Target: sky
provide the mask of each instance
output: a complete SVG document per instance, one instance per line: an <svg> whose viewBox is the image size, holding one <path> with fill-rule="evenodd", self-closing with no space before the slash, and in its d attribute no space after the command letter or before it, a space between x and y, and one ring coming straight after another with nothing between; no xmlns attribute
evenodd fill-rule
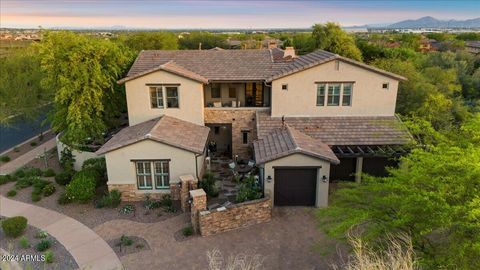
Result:
<svg viewBox="0 0 480 270"><path fill-rule="evenodd" d="M339 23L343 26L350 26L370 24L386 24L408 19L415 19L425 16L432 16L439 19L453 19L462 20L480 17L480 0L464 1L444 1L440 0L424 1L409 0L397 1L356 1L348 0L326 1L207 1L166 1L140 0L136 1L90 0L0 0L0 27L35 28L40 26L45 28L60 27L83 27L87 28L121 26L131 28L169 29L204 28L305 28L317 23L332 21Z"/></svg>

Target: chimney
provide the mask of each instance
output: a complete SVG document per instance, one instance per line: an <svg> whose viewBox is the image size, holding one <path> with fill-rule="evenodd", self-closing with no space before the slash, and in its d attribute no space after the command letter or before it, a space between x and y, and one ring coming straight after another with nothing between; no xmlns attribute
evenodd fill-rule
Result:
<svg viewBox="0 0 480 270"><path fill-rule="evenodd" d="M278 48L277 47L277 42L274 40L270 40L268 43L268 49Z"/></svg>
<svg viewBox="0 0 480 270"><path fill-rule="evenodd" d="M282 57L286 58L288 57L295 58L296 56L294 47L286 47L284 51L284 56Z"/></svg>

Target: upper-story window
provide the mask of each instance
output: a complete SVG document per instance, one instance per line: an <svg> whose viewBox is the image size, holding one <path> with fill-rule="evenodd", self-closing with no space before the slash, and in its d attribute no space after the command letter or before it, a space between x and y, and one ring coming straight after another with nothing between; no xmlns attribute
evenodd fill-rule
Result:
<svg viewBox="0 0 480 270"><path fill-rule="evenodd" d="M335 82L335 83L326 82L324 83L317 83L316 106L325 106L326 103L328 107L329 106L340 106L340 102L342 106L351 106L352 102L353 83L339 83Z"/></svg>
<svg viewBox="0 0 480 270"><path fill-rule="evenodd" d="M211 98L221 98L221 89L219 84L212 84L211 87Z"/></svg>
<svg viewBox="0 0 480 270"><path fill-rule="evenodd" d="M320 83L322 84L317 84L317 94L316 105L319 106L325 106L325 92L326 84Z"/></svg>
<svg viewBox="0 0 480 270"><path fill-rule="evenodd" d="M329 84L328 86L328 90L327 105L330 106L339 106L340 98L340 88L341 84Z"/></svg>
<svg viewBox="0 0 480 270"><path fill-rule="evenodd" d="M154 108L179 108L178 86L158 86L154 87L150 87L151 107Z"/></svg>
<svg viewBox="0 0 480 270"><path fill-rule="evenodd" d="M351 106L352 92L352 84L350 83L344 83L342 89L343 87L342 102L342 106Z"/></svg>

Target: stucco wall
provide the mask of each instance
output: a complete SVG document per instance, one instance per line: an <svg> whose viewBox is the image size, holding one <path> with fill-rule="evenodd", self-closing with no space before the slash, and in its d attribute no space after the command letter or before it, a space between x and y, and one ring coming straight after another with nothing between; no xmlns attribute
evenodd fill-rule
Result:
<svg viewBox="0 0 480 270"><path fill-rule="evenodd" d="M201 125L204 125L203 116L203 84L192 80L163 71L158 71L127 82L126 83L126 90L129 124L134 125L165 114ZM170 108L160 109L151 107L150 94L150 87L145 84L156 84L180 84L178 92L179 96L179 108Z"/></svg>
<svg viewBox="0 0 480 270"><path fill-rule="evenodd" d="M272 82L272 100L271 113L273 117L290 116L394 116L398 84L398 81L371 71L340 61L339 66L339 70L335 70L335 61L332 61L279 79ZM321 81L334 82L354 82L353 86L352 101L351 106L316 106L317 83ZM382 83L389 83L389 90L382 89ZM282 84L288 84L288 90L281 90Z"/></svg>
<svg viewBox="0 0 480 270"><path fill-rule="evenodd" d="M326 161L301 154L293 154L264 164L264 177L265 181L264 187L265 191L265 195L272 198L272 204L274 201L274 188L275 180L274 167L279 166L293 167L298 166L298 167L313 166L321 166L317 172L317 178L316 207L324 207L328 206L328 198L329 178L330 163ZM327 182L323 182L322 177L325 175L327 178ZM268 176L271 176L272 180L268 183L267 179Z"/></svg>
<svg viewBox="0 0 480 270"><path fill-rule="evenodd" d="M190 174L196 176L195 159L195 154L185 150L149 140L145 140L107 153L105 155L107 167L108 181L107 185L132 184L136 184L136 179L135 164L131 160L149 160L170 159L169 168L170 166L170 183L175 183L179 182L179 176ZM160 192L157 190L142 190L141 192ZM202 168L198 168L199 172ZM200 161L201 157L198 158Z"/></svg>

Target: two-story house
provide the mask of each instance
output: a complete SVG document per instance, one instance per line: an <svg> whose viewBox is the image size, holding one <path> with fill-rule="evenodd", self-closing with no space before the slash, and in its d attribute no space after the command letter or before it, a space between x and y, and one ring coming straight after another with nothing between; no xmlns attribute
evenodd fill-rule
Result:
<svg viewBox="0 0 480 270"><path fill-rule="evenodd" d="M284 50L274 48L257 50L220 50L141 51L126 77L118 82L125 84L128 108L129 126L118 133L96 153L106 155L109 189L118 188L126 199L140 198L145 194L166 194L179 183L179 176L189 174L202 177L208 143L215 142L215 149L233 158L254 159L260 171L260 179L266 194L272 197L275 205L303 205L326 206L328 201L328 188L330 179L359 178L361 171L371 173L389 162L387 158L400 150L399 146L406 144L410 137L394 114L398 85L402 77L326 51L318 51L297 57L292 47Z"/></svg>

